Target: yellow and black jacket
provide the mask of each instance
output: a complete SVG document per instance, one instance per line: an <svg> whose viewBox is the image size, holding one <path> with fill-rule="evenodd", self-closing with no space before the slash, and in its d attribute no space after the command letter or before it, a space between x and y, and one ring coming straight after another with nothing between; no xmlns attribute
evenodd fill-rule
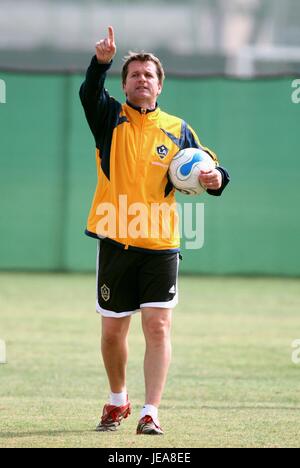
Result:
<svg viewBox="0 0 300 468"><path fill-rule="evenodd" d="M95 139L98 182L87 225L86 234L92 237L106 239L128 249L140 249L156 253L175 252L179 250L180 241L177 227L176 210L171 210L169 222L172 227L168 236L162 235L160 228L157 235L150 235L152 207L163 204L166 209L175 205L175 192L168 178L168 167L173 157L179 150L190 147L203 148L217 162L215 154L207 148L203 147L194 131L182 120L164 112L158 107L151 111L135 107L128 102L121 104L111 97L104 88L106 73L111 65L99 64L94 56L87 71L86 78L80 89L80 96L87 120ZM218 166L223 178L222 188L216 191L207 191L212 195L220 195L229 181L229 176L226 170ZM164 210L159 213L159 223L164 224ZM140 235L135 235L138 223ZM112 224L107 230L107 224Z"/></svg>

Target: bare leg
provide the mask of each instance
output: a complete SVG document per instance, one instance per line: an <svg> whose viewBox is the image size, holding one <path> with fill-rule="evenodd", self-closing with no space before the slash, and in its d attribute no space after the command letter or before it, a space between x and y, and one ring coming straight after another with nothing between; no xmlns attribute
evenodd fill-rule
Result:
<svg viewBox="0 0 300 468"><path fill-rule="evenodd" d="M162 395L166 381L171 358L171 340L170 336L172 313L172 309L152 308L142 308L142 324L146 342L146 348L144 364L146 399L145 403L150 404L158 408L160 404Z"/></svg>
<svg viewBox="0 0 300 468"><path fill-rule="evenodd" d="M110 388L113 393L120 393L126 389L126 371L128 356L128 334L131 317L115 318L102 317L102 336L101 345L102 355L107 374L109 380Z"/></svg>

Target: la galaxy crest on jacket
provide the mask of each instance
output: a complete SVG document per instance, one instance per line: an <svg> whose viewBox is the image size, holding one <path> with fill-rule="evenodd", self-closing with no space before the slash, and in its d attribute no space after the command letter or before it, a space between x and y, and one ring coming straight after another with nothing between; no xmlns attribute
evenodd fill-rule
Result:
<svg viewBox="0 0 300 468"><path fill-rule="evenodd" d="M207 148L203 147L194 131L181 119L163 112L159 107L151 111L135 107L128 103L122 104L113 99L104 88L106 73L112 64L105 65L99 64L95 56L87 72L85 81L80 90L80 96L87 120L95 139L98 181L91 209L89 214L86 233L94 238L105 238L129 248L145 249L157 252L164 251L175 252L179 250L180 243L177 211L174 190L168 178L168 170L171 160L179 150L190 147L203 148L217 161L216 155Z"/></svg>

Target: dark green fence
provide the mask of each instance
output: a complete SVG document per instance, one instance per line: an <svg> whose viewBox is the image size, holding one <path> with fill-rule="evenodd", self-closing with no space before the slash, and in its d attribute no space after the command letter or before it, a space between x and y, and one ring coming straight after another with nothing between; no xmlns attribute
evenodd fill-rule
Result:
<svg viewBox="0 0 300 468"><path fill-rule="evenodd" d="M205 243L201 250L185 250L181 271L218 274L255 274L300 275L299 241L300 237L299 195L300 177L300 146L299 135L300 105L291 103L292 78L285 78L243 81L219 78L208 79L168 78L159 105L168 112L182 117L192 125L204 143L217 151L222 164L231 172L232 181L221 199L205 196L196 200L205 202ZM96 181L94 143L86 123L77 92L84 76L72 75L45 75L0 73L0 78L6 82L6 104L0 104L0 215L0 269L8 269L89 271L94 269L96 244L94 240L85 237L83 233ZM116 98L123 99L119 79L114 77L108 80L107 86Z"/></svg>

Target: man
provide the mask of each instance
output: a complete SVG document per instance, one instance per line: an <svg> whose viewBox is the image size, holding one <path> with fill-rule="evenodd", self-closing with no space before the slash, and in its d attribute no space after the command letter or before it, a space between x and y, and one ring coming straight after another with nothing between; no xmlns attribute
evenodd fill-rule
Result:
<svg viewBox="0 0 300 468"><path fill-rule="evenodd" d="M163 88L164 72L160 61L150 53L131 54L127 59L122 70L123 88L126 98L126 104L121 104L112 98L104 88L105 78L116 52L113 27L108 27L108 36L96 44L96 54L93 58L80 91L80 95L88 123L95 139L98 182L86 232L90 236L99 239L97 282L98 293L97 310L102 316L102 333L101 350L111 390L109 403L105 405L97 431L115 431L123 419L128 417L131 411L126 385L126 370L128 354L127 338L132 314L140 309L146 345L144 365L145 385L145 405L142 410L136 433L159 435L164 434L158 419L158 411L169 368L171 353L170 333L172 310L177 303L177 288L179 241L176 229L176 215L171 210L169 235L151 234L148 228L153 224L153 206L159 204L170 207L175 203L174 190L168 179L168 167L174 155L181 149L189 147L202 147L195 133L184 121L161 111L157 104L157 99ZM218 167L210 172L203 172L199 178L211 195L220 195L229 180L227 170ZM161 213L157 218L159 225L165 222ZM214 153L205 148L212 158L216 160ZM134 216L139 211L138 221Z"/></svg>

